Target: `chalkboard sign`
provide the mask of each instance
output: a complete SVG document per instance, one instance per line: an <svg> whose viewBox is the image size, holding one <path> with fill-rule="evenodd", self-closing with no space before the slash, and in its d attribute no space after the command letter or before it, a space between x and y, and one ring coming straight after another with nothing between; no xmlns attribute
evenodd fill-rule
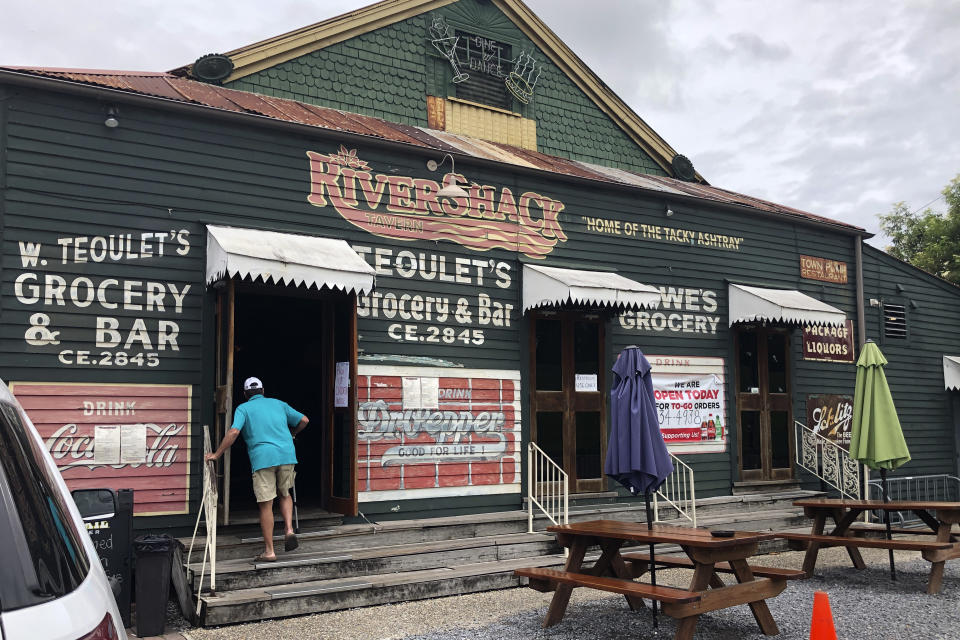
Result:
<svg viewBox="0 0 960 640"><path fill-rule="evenodd" d="M131 593L133 489L121 489L115 492L110 489L79 489L73 491L72 495L77 505L98 556L108 578L114 586L114 593L123 622L126 627L130 626Z"/></svg>

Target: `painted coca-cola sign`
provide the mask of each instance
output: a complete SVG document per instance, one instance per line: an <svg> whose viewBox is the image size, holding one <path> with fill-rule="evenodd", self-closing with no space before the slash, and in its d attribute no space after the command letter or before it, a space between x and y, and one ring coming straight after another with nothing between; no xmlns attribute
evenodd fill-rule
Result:
<svg viewBox="0 0 960 640"><path fill-rule="evenodd" d="M166 515L188 513L191 386L182 385L32 383L11 383L11 388L35 425L70 489L89 488L134 489L134 515Z"/></svg>
<svg viewBox="0 0 960 640"><path fill-rule="evenodd" d="M566 205L558 200L530 191L514 193L510 188L473 184L466 187L467 197L440 197L439 192L443 186L467 182L463 175L451 173L445 174L442 186L433 180L388 174L373 174L367 163L358 157L356 149L349 150L342 146L337 153L325 154L309 151L311 186L308 202L319 207L332 206L346 221L374 235L401 241L426 240L448 240L473 250L484 251L496 248L513 250L533 258L542 258L552 252L558 243L568 241L558 217Z"/></svg>

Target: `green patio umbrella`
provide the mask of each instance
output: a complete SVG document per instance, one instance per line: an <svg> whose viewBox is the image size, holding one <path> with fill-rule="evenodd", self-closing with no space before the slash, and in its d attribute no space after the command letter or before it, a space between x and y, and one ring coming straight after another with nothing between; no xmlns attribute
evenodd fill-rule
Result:
<svg viewBox="0 0 960 640"><path fill-rule="evenodd" d="M896 469L911 459L884 372L884 367L888 362L874 342L868 339L858 360L850 448L851 457L874 470L880 470L884 502L889 501L886 471ZM897 580L892 548L889 552L892 579ZM888 539L892 538L889 514L885 510L884 515Z"/></svg>

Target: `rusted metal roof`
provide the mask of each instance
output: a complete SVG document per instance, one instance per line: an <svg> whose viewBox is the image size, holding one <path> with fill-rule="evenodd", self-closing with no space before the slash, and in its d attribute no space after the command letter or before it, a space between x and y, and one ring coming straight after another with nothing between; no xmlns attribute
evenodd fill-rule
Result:
<svg viewBox="0 0 960 640"><path fill-rule="evenodd" d="M686 196L701 200L803 219L865 233L862 228L775 203L707 185L681 181L673 178L641 174L548 155L533 151L445 132L395 123L367 116L280 98L266 96L204 83L167 73L53 68L0 67L0 79L21 76L37 77L109 89L229 112L250 114L331 131L341 131L441 152L446 152L583 179L632 187L667 194Z"/></svg>

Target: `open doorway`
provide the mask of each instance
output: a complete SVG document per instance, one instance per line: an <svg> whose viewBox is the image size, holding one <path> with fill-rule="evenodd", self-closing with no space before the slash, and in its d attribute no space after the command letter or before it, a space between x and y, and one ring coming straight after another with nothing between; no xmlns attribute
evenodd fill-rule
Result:
<svg viewBox="0 0 960 640"><path fill-rule="evenodd" d="M347 378L354 378L356 344L355 301L352 295L326 289L319 291L229 281L218 305L220 312L218 343L222 345L218 367L218 387L224 390L218 396L218 430L229 428L233 410L245 400L242 390L244 380L252 375L261 379L266 396L282 400L310 418L310 426L296 438L297 465L296 490L301 521L330 510L352 516L356 501L356 453L352 393L345 406L337 407L334 397L337 363L348 363ZM223 468L222 502L223 522L240 523L256 519L256 506L252 486L252 472L245 444L241 438L232 449Z"/></svg>
<svg viewBox="0 0 960 640"><path fill-rule="evenodd" d="M260 294L240 290L237 294L235 312L236 329L233 384L235 407L244 402L243 381L250 376L258 377L264 384L264 395L282 400L311 419L310 426L299 435L296 441L298 463L296 484L299 509L319 508L323 506L323 410L324 390L327 384L322 341L323 329L323 300ZM234 446L231 470L231 502L234 513L256 509L252 486L252 472L243 438Z"/></svg>

